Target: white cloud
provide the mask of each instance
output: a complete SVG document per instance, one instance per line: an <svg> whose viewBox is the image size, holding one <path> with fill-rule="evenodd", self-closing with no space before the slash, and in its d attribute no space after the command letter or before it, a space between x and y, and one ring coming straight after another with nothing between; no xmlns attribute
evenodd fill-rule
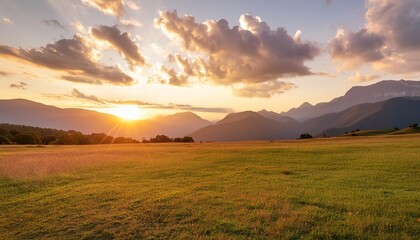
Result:
<svg viewBox="0 0 420 240"><path fill-rule="evenodd" d="M120 23L127 27L140 27L143 25L140 22L134 19L120 19Z"/></svg>
<svg viewBox="0 0 420 240"><path fill-rule="evenodd" d="M9 24L13 24L14 22L10 19L6 17L3 17L2 20L4 23Z"/></svg>

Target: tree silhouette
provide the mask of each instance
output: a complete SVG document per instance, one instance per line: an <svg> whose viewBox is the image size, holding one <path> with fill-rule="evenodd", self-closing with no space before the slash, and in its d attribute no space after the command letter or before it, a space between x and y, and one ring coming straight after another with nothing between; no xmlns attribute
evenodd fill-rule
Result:
<svg viewBox="0 0 420 240"><path fill-rule="evenodd" d="M26 132L24 133L18 133L16 136L15 135L13 140L18 144L42 144L42 142L40 138L35 134L32 132Z"/></svg>
<svg viewBox="0 0 420 240"><path fill-rule="evenodd" d="M172 139L165 135L158 135L154 138L151 138L150 141L152 143L157 143L172 142Z"/></svg>
<svg viewBox="0 0 420 240"><path fill-rule="evenodd" d="M300 135L299 139L308 139L313 138L312 135L311 135L308 133L304 133Z"/></svg>
<svg viewBox="0 0 420 240"><path fill-rule="evenodd" d="M182 138L182 142L194 142L193 138L189 136L185 136Z"/></svg>

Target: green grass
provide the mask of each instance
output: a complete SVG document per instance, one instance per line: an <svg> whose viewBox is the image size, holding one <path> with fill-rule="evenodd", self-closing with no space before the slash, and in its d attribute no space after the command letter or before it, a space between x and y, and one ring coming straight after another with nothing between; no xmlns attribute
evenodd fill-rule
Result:
<svg viewBox="0 0 420 240"><path fill-rule="evenodd" d="M97 146L0 147L0 239L207 239L420 239L420 135L413 135L378 137L358 137L287 141L235 143L153 144Z"/></svg>
<svg viewBox="0 0 420 240"><path fill-rule="evenodd" d="M362 130L354 132L352 132L342 135L343 136L373 136L382 135L391 134L400 130L392 129L386 129L384 130Z"/></svg>
<svg viewBox="0 0 420 240"><path fill-rule="evenodd" d="M345 137L350 136L370 136L389 135L394 135L413 134L419 134L420 132L420 127L408 127L410 128L400 129L393 129L373 130L362 130L358 131L350 132L346 134L340 135L340 137L345 136Z"/></svg>
<svg viewBox="0 0 420 240"><path fill-rule="evenodd" d="M397 131L396 131L392 133L393 135L406 134L413 134L420 133L420 127L416 127L412 128L407 128Z"/></svg>

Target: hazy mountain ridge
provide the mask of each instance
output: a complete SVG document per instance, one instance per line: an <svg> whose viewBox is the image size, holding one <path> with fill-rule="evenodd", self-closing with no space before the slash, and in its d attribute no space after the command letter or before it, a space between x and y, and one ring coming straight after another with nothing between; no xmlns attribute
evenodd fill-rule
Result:
<svg viewBox="0 0 420 240"><path fill-rule="evenodd" d="M65 130L76 130L88 134L88 133L103 132L113 136L124 136L138 139L154 137L158 134L165 134L171 137L177 137L184 136L189 133L211 124L209 121L203 119L191 112L177 113L172 115L157 117L152 119L126 122L117 117L112 115L89 110L72 108L64 109L39 103L24 99L14 99L10 100L0 100L0 123L7 123L27 125L38 127L54 128Z"/></svg>
<svg viewBox="0 0 420 240"><path fill-rule="evenodd" d="M324 123L324 129L318 134L335 135L341 134L359 129L369 130L372 129L382 129L405 128L414 123L420 123L420 98L412 98L393 98L382 102L374 103L369 103L356 106L339 113L335 114L337 121L331 124ZM309 120L312 121L319 120L324 121L324 119L318 119Z"/></svg>
<svg viewBox="0 0 420 240"><path fill-rule="evenodd" d="M116 116L83 109L63 109L22 99L8 100L0 100L0 122L79 131L84 133L103 132L113 136L124 136L138 139L154 137L158 134L164 134L170 137L192 136L196 141L231 141L293 139L306 132L316 136L324 134L331 136L358 129L369 129L404 128L413 123L420 123L420 81L384 81L365 87L352 87L344 96L336 98L327 103L321 103L314 106L308 103L304 103L294 111L309 115L316 111L334 111L300 122L288 116L270 111L262 110L258 112L248 111L228 114L221 120L213 124L191 112L185 112L144 120L125 122ZM337 110L347 105L353 105L343 110ZM369 102L354 104L363 100ZM404 96L402 97L389 98L394 96ZM350 102L343 102L348 98ZM385 98L386 100L378 101Z"/></svg>
<svg viewBox="0 0 420 240"><path fill-rule="evenodd" d="M228 119L222 120L213 125L205 127L195 132L190 134L196 141L240 141L263 140L289 139L294 138L296 126L288 126L288 125L275 120L266 118L255 112L248 111L229 115ZM230 121L232 117L238 119L237 121Z"/></svg>
<svg viewBox="0 0 420 240"><path fill-rule="evenodd" d="M292 119L287 119L289 121L281 121L286 119L281 119L278 121L262 116L262 114L273 117L277 115L269 114L265 111L256 113L249 111L229 114L226 118L213 125L204 128L190 134L193 138L199 141L236 141L259 140L292 139L298 138L300 134L306 132L316 136L320 136L324 134L332 136L359 129L367 130L380 129L406 128L411 124L420 122L420 98L409 97L405 98L394 98L381 102L360 104L337 113L329 113L300 123Z"/></svg>
<svg viewBox="0 0 420 240"><path fill-rule="evenodd" d="M319 103L313 106L308 103L303 104L297 108L293 108L286 112L281 113L282 115L291 117L299 121L303 121L330 113L342 111L350 107L363 103L368 103L384 101L395 97L420 96L420 81L398 80L400 81L390 80L385 80L374 84L366 86L356 86L347 91L345 95L334 99L328 102Z"/></svg>

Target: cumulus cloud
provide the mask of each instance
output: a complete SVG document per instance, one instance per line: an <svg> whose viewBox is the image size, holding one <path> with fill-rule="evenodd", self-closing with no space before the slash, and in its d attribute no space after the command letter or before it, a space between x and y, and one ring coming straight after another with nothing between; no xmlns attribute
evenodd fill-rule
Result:
<svg viewBox="0 0 420 240"><path fill-rule="evenodd" d="M105 41L112 45L127 61L131 66L142 65L147 64L144 57L135 41L130 38L130 33L126 32L121 32L116 25L111 27L102 25L97 28L92 28L91 32L94 37L100 40Z"/></svg>
<svg viewBox="0 0 420 240"><path fill-rule="evenodd" d="M134 83L134 79L127 75L118 66L106 66L93 60L94 56L92 48L87 45L82 37L76 35L71 39L63 39L59 40L54 43L35 49L28 49L16 48L4 45L0 45L0 54L4 57L14 57L34 64L40 66L55 70L59 70L67 73L61 77L64 80L94 84L99 84L106 83L118 85L129 85Z"/></svg>
<svg viewBox="0 0 420 240"><path fill-rule="evenodd" d="M74 88L71 93L71 97L72 96L79 99L88 100L97 103L102 104L106 103L105 102L101 100L97 97L93 95L87 95L79 91L78 89Z"/></svg>
<svg viewBox="0 0 420 240"><path fill-rule="evenodd" d="M2 20L3 22L9 24L13 24L14 22L10 19L6 17L3 17Z"/></svg>
<svg viewBox="0 0 420 240"><path fill-rule="evenodd" d="M359 82L357 83L371 81L378 78L380 76L376 75L363 74L358 71L356 71L354 76L352 76L348 79L353 82Z"/></svg>
<svg viewBox="0 0 420 240"><path fill-rule="evenodd" d="M319 54L319 49L315 44L301 41L300 34L295 38L288 34L284 28L271 29L268 25L259 18L246 14L242 15L239 20L240 26L229 27L229 23L224 19L216 21L212 20L201 23L196 22L194 17L186 15L179 18L176 11L161 11L159 18L155 19L156 26L169 36L176 38L189 53L197 56L189 58L183 58L179 56L173 56L173 60L182 71L176 75L169 69L163 71L175 80L174 76L181 77L204 79L220 85L245 84L253 86L257 83L272 82L276 86L278 78L302 76L313 74L304 62L312 59ZM176 84L181 81L171 81Z"/></svg>
<svg viewBox="0 0 420 240"><path fill-rule="evenodd" d="M48 26L62 28L60 29L65 29L65 26L63 25L58 21L53 19L48 19L50 20L44 20L40 22Z"/></svg>
<svg viewBox="0 0 420 240"><path fill-rule="evenodd" d="M329 50L330 54L333 58L343 60L347 60L346 63L349 67L354 67L367 62L372 62L380 60L384 58L383 54L381 53L381 49L384 44L384 38L380 35L373 33L368 32L365 28L357 32L346 31L340 28L337 33L336 37L329 42Z"/></svg>
<svg viewBox="0 0 420 240"><path fill-rule="evenodd" d="M10 87L13 88L22 89L26 89L27 85L28 84L24 82L20 82L16 84L11 84Z"/></svg>
<svg viewBox="0 0 420 240"><path fill-rule="evenodd" d="M365 27L358 32L346 31L340 31L329 43L329 50L332 58L342 62L346 65L356 67L365 63L370 63L374 68L386 71L392 73L405 73L410 74L415 73L420 74L420 60L419 56L420 52L420 1L416 0L403 0L399 1L381 0L367 0L367 7L368 9L365 15L366 21Z"/></svg>
<svg viewBox="0 0 420 240"><path fill-rule="evenodd" d="M106 14L112 15L118 17L122 17L125 13L124 4L124 0L81 0L83 4L90 6Z"/></svg>
<svg viewBox="0 0 420 240"><path fill-rule="evenodd" d="M271 81L269 82L259 83L249 84L242 87L237 88L233 88L233 94L240 97L245 97L249 98L256 97L265 98L269 98L273 95L285 92L296 87L296 85L295 84L282 81Z"/></svg>
<svg viewBox="0 0 420 240"><path fill-rule="evenodd" d="M166 78L168 82L168 84L176 86L184 86L188 85L188 76L182 73L178 73L172 68L168 68L164 66L162 66L161 69L162 73L166 75Z"/></svg>

